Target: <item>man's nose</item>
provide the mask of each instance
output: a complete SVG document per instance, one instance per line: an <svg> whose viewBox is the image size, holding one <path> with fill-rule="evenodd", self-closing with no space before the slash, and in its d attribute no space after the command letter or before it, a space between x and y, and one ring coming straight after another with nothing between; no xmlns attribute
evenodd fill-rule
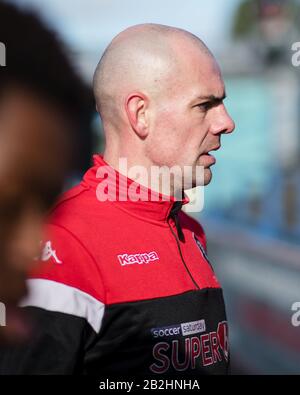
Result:
<svg viewBox="0 0 300 395"><path fill-rule="evenodd" d="M235 124L233 120L229 114L228 113L223 103L222 105L215 108L216 112L213 114L211 130L213 134L228 134L233 132L235 128Z"/></svg>

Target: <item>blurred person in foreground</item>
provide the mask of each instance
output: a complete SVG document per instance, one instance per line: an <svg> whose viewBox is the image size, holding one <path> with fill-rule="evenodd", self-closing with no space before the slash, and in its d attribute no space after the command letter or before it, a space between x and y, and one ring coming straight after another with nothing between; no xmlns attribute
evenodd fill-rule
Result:
<svg viewBox="0 0 300 395"><path fill-rule="evenodd" d="M0 282L0 302L5 303L7 316L7 327L0 327L0 341L12 341L28 332L25 322L14 308L26 291L25 281L29 270L33 265L33 258L40 255L43 218L54 202L62 188L66 174L70 168L72 135L76 135L75 131L83 116L86 90L70 63L65 54L65 50L54 34L32 13L23 11L6 3L0 3L0 41L4 43L7 50L7 63L5 67L0 67Z"/></svg>
<svg viewBox="0 0 300 395"><path fill-rule="evenodd" d="M129 28L115 37L100 60L94 75L94 91L98 110L102 119L106 140L104 156L94 155L94 165L85 175L81 183L63 195L51 214L45 240L44 258L40 268L29 279L30 294L22 305L43 323L41 330L27 346L2 357L1 372L21 374L94 374L106 375L177 374L227 374L229 366L228 334L224 302L221 287L207 258L205 236L201 226L180 209L188 200L184 195L184 189L206 184L211 180L211 166L216 162L210 151L220 148L220 135L234 131L234 124L224 107L225 89L220 70L213 56L200 39L183 30L161 25L145 24ZM120 163L120 159L127 159L127 169L139 164L149 174L153 166L179 167L174 178L178 178L184 166L190 166L194 171L178 185L174 180L170 186L170 196L165 195L165 185L159 183L151 191L144 182L138 183L131 179ZM204 171L204 178L198 180L195 170L199 165Z"/></svg>

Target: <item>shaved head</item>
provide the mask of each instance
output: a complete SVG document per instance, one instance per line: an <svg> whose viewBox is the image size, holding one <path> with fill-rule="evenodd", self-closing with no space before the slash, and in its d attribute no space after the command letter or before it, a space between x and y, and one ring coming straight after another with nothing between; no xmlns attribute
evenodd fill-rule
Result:
<svg viewBox="0 0 300 395"><path fill-rule="evenodd" d="M185 56L181 56L184 50L200 51L207 56L212 56L205 44L196 36L182 29L156 24L143 24L131 27L118 34L108 46L98 64L94 74L93 87L98 110L103 120L107 116L116 119L118 109L129 92L137 90L154 97L158 95L172 84L174 75L179 74Z"/></svg>
<svg viewBox="0 0 300 395"><path fill-rule="evenodd" d="M115 37L105 51L95 71L93 85L97 108L102 119L106 141L104 160L118 170L119 158L126 158L129 168L136 165L141 165L149 171L154 166L180 167L190 166L194 171L199 165L204 167L204 176L206 185L211 179L210 167L213 163L213 158L208 155L209 150L216 149L220 144L220 134L233 131L234 125L224 106L225 90L224 84L218 64L207 47L199 38L188 32L178 28L154 24L143 24L128 28ZM184 181L184 185L196 186L197 182L194 175Z"/></svg>

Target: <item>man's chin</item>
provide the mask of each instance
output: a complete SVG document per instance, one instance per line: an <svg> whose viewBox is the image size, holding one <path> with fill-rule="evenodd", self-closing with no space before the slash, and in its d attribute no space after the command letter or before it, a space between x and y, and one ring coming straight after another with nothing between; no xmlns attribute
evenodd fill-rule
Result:
<svg viewBox="0 0 300 395"><path fill-rule="evenodd" d="M208 168L204 170L204 186L208 185L211 182L212 178L212 170L211 172L210 168Z"/></svg>
<svg viewBox="0 0 300 395"><path fill-rule="evenodd" d="M198 187L202 186L202 187L207 185L211 182L212 178L212 174L211 170L207 168L207 169L204 170L203 178L201 180L197 179L196 181L194 178L192 184L189 188L185 188L185 189L189 189Z"/></svg>

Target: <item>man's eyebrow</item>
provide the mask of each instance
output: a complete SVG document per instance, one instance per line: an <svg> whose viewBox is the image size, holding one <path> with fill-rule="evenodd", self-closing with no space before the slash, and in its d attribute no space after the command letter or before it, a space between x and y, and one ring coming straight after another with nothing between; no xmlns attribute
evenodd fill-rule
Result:
<svg viewBox="0 0 300 395"><path fill-rule="evenodd" d="M206 96L199 96L195 99L197 100L197 99L202 101L204 100L216 103L221 102L226 98L226 93L224 92L225 93L221 96L210 95Z"/></svg>

